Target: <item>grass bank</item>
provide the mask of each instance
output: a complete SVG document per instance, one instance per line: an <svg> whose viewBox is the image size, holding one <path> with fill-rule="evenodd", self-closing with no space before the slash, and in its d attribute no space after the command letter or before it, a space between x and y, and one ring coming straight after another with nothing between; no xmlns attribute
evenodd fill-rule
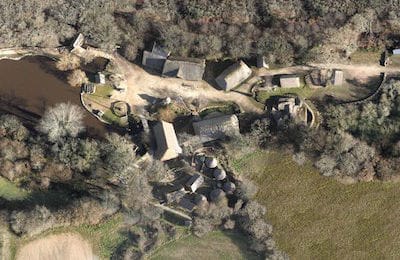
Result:
<svg viewBox="0 0 400 260"><path fill-rule="evenodd" d="M248 250L247 242L241 234L230 232L215 231L215 232L210 233L201 238L196 237L192 235L188 237L166 245L155 252L150 259L155 260L191 259L195 260L197 259L201 260L228 259L262 259L254 253Z"/></svg>
<svg viewBox="0 0 400 260"><path fill-rule="evenodd" d="M14 184L1 177L0 178L0 198L3 198L7 200L22 200L26 198L29 195L27 191L24 190L19 188Z"/></svg>
<svg viewBox="0 0 400 260"><path fill-rule="evenodd" d="M248 176L258 184L260 189L256 199L267 207L267 219L274 226L274 237L280 249L288 253L292 259L395 259L400 258L400 242L398 238L398 232L400 208L400 188L399 184L374 182L370 183L362 183L346 186L330 178L320 176L310 163L300 167L292 161L290 156L274 152L258 151L236 161L234 165L239 172Z"/></svg>

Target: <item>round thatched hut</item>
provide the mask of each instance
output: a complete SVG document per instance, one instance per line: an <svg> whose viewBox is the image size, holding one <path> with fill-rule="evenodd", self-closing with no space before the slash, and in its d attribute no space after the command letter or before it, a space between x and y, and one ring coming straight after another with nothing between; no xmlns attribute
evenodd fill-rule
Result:
<svg viewBox="0 0 400 260"><path fill-rule="evenodd" d="M229 181L227 182L223 185L223 189L226 193L231 194L235 191L236 187L236 185L232 182Z"/></svg>
<svg viewBox="0 0 400 260"><path fill-rule="evenodd" d="M216 180L221 181L225 179L226 177L226 171L222 169L217 168L217 170L216 168L213 172L213 175Z"/></svg>
<svg viewBox="0 0 400 260"><path fill-rule="evenodd" d="M214 190L210 193L210 199L215 202L220 200L225 196L225 192L221 189L218 188Z"/></svg>

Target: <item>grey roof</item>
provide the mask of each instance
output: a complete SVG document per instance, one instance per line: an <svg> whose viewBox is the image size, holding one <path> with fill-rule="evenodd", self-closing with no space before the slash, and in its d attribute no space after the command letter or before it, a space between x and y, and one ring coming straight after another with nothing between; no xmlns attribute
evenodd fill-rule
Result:
<svg viewBox="0 0 400 260"><path fill-rule="evenodd" d="M239 125L239 121L236 115L224 115L226 116L221 116L208 119L193 123L193 127L196 135L200 136L201 141L206 142L218 139L222 139L228 136L232 136L239 135L240 133Z"/></svg>
<svg viewBox="0 0 400 260"><path fill-rule="evenodd" d="M236 189L236 185L232 182L229 181L227 182L223 185L223 190L228 193L231 193Z"/></svg>
<svg viewBox="0 0 400 260"><path fill-rule="evenodd" d="M215 169L213 173L214 178L219 181L224 180L226 178L226 174L225 170L221 169L217 168L219 169Z"/></svg>
<svg viewBox="0 0 400 260"><path fill-rule="evenodd" d="M204 183L204 177L199 174L196 174L192 176L186 184L187 187L190 188L191 191L194 192Z"/></svg>
<svg viewBox="0 0 400 260"><path fill-rule="evenodd" d="M194 202L196 205L200 205L207 202L207 198L202 194L196 194L196 196Z"/></svg>
<svg viewBox="0 0 400 260"><path fill-rule="evenodd" d="M148 51L144 51L143 54L142 65L146 67L157 71L160 72L162 71L167 57L164 56L157 53L150 52Z"/></svg>
<svg viewBox="0 0 400 260"><path fill-rule="evenodd" d="M251 76L252 72L252 70L242 61L240 61L230 66L221 73L216 79L217 84L224 90L228 91L236 87L245 81L245 80Z"/></svg>
<svg viewBox="0 0 400 260"><path fill-rule="evenodd" d="M194 59L172 58L168 58L165 63L163 68L162 75L168 77L178 77L187 80L194 81L198 81L202 80L204 74L205 66L205 60L201 59Z"/></svg>
<svg viewBox="0 0 400 260"><path fill-rule="evenodd" d="M181 189L174 191L170 193L166 194L166 198L168 202L168 203L177 202L179 201L185 196L186 192L183 187Z"/></svg>
<svg viewBox="0 0 400 260"><path fill-rule="evenodd" d="M225 197L225 192L221 189L218 188L210 192L210 198L212 201L216 201L220 200L224 195Z"/></svg>
<svg viewBox="0 0 400 260"><path fill-rule="evenodd" d="M187 198L183 198L179 201L178 205L184 209L189 210L187 211L192 211L196 206L192 201Z"/></svg>
<svg viewBox="0 0 400 260"><path fill-rule="evenodd" d="M166 58L170 55L170 52L166 50L163 46L159 45L155 42L153 44L152 53Z"/></svg>
<svg viewBox="0 0 400 260"><path fill-rule="evenodd" d="M157 145L156 157L162 161L166 161L178 157L181 152L182 154L182 149L179 145L175 132L174 128L172 124L164 121L159 121L153 129Z"/></svg>

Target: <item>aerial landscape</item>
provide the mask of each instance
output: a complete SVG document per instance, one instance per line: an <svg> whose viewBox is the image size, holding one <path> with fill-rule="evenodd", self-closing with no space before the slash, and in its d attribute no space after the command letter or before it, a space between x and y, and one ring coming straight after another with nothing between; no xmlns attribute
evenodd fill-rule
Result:
<svg viewBox="0 0 400 260"><path fill-rule="evenodd" d="M207 259L400 259L400 123L400 1L391 0L28 0L1 0L0 8L0 260Z"/></svg>

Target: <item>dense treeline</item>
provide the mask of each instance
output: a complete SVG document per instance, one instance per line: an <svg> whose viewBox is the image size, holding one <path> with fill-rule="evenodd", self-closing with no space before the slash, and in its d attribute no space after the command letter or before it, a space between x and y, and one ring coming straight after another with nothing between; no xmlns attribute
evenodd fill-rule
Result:
<svg viewBox="0 0 400 260"><path fill-rule="evenodd" d="M71 42L78 32L85 34L92 43L108 50L113 50L118 46L127 59L135 59L139 50L144 48L156 40L166 45L175 55L205 57L211 59L249 57L259 53L267 56L270 61L285 64L313 60L333 60L347 57L358 48L394 47L399 44L398 39L400 32L399 14L400 4L396 1L357 0L323 1L297 0L223 0L219 1L201 0L121 0L117 1L105 0L47 0L43 1L35 0L22 1L17 4L11 0L5 0L0 3L1 24L0 46L58 46Z"/></svg>

